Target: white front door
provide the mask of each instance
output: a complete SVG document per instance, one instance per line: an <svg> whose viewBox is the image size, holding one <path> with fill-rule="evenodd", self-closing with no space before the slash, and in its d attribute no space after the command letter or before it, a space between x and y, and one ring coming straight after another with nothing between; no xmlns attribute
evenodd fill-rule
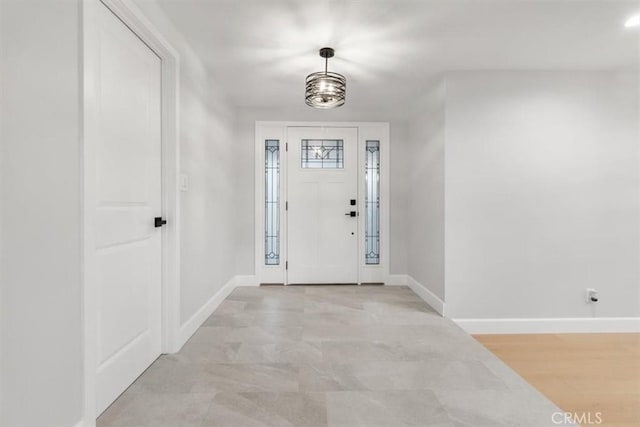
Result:
<svg viewBox="0 0 640 427"><path fill-rule="evenodd" d="M161 353L161 231L154 227L154 218L161 215L161 59L101 3L92 23L97 46L91 54L90 67L95 79L89 91L95 117L90 118L95 125L95 195L95 278L97 290L96 317L97 364L96 389L97 415L109 406Z"/></svg>
<svg viewBox="0 0 640 427"><path fill-rule="evenodd" d="M358 132L357 128L317 127L289 127L287 136L288 146L288 161L287 198L288 202L287 221L288 230L287 247L288 260L287 281L291 284L358 283Z"/></svg>

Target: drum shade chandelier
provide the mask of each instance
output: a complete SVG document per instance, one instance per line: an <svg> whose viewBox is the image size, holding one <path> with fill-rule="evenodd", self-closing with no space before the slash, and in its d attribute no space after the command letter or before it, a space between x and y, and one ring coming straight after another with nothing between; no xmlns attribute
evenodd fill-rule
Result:
<svg viewBox="0 0 640 427"><path fill-rule="evenodd" d="M338 107L345 103L346 87L346 79L343 75L332 72L328 72L328 59L334 56L334 49L328 47L320 48L319 54L325 61L325 68L324 72L317 72L307 75L305 83L305 98L306 104L314 108L327 109Z"/></svg>

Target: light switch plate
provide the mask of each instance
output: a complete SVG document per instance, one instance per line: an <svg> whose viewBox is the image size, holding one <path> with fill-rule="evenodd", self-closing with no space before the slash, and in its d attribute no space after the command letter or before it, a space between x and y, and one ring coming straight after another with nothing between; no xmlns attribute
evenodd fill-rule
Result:
<svg viewBox="0 0 640 427"><path fill-rule="evenodd" d="M180 173L180 191L185 192L189 190L189 187L188 178L187 174L182 173L181 175Z"/></svg>

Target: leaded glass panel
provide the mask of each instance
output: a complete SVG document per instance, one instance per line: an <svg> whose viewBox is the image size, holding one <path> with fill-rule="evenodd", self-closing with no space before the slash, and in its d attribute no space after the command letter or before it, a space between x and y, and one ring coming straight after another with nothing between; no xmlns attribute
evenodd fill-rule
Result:
<svg viewBox="0 0 640 427"><path fill-rule="evenodd" d="M279 140L266 140L265 143L265 265L279 265L280 261L280 147Z"/></svg>
<svg viewBox="0 0 640 427"><path fill-rule="evenodd" d="M341 169L344 168L344 163L343 140L306 139L303 139L301 146L301 168Z"/></svg>
<svg viewBox="0 0 640 427"><path fill-rule="evenodd" d="M380 264L380 142L376 140L366 140L365 165L365 262L369 265Z"/></svg>

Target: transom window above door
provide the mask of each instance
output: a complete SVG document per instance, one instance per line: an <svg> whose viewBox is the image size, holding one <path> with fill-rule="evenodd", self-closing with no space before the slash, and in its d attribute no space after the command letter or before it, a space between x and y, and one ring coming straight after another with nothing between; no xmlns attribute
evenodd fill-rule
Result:
<svg viewBox="0 0 640 427"><path fill-rule="evenodd" d="M301 168L328 169L344 169L344 159L343 140L313 139L303 139L301 142Z"/></svg>

